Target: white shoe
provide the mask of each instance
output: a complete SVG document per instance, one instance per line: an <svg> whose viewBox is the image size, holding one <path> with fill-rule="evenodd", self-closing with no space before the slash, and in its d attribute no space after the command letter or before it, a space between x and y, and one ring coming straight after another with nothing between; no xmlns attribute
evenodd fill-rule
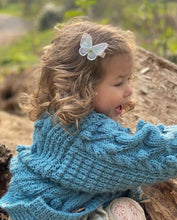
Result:
<svg viewBox="0 0 177 220"><path fill-rule="evenodd" d="M108 213L111 220L113 219L116 220L146 220L146 218L143 210L141 206L135 200L125 197L124 197L117 199L113 200L113 201L106 209L106 210Z"/></svg>

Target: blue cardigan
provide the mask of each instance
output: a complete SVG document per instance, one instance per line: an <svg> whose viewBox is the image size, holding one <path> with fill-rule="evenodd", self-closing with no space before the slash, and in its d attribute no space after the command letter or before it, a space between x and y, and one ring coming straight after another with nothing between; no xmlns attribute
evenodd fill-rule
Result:
<svg viewBox="0 0 177 220"><path fill-rule="evenodd" d="M13 158L11 162L11 171L13 175L8 192L0 200L0 206L7 211L13 220L75 220L80 218L96 209L101 205L105 205L117 197L124 196L126 191L142 186L166 180L177 175L177 126L165 127L162 125L154 126L139 120L136 133L132 135L130 130L120 125L104 115L93 111L81 121L79 131L76 133L75 126L71 124L66 132L61 124L54 125L50 116L46 115L35 123L33 142L32 146L17 146L18 155ZM83 211L77 212L80 208Z"/></svg>

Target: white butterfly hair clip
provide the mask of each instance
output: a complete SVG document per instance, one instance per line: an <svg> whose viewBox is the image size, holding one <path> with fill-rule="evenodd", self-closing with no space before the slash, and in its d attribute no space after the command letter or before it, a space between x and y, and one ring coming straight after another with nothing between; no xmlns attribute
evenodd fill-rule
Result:
<svg viewBox="0 0 177 220"><path fill-rule="evenodd" d="M83 33L80 43L79 55L80 54L82 56L86 56L87 54L87 59L91 61L95 60L97 57L98 56L102 57L103 59L105 55L105 50L108 46L108 44L106 43L102 43L94 45L93 44L92 37L87 33Z"/></svg>

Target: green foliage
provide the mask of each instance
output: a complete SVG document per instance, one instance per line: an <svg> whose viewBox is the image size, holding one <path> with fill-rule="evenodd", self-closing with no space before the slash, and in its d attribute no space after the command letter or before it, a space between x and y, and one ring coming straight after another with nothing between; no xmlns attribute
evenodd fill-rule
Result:
<svg viewBox="0 0 177 220"><path fill-rule="evenodd" d="M90 16L91 16L92 12L92 6L96 4L96 1L94 0L76 0L74 1L75 5L76 8L75 8L71 10L67 10L65 13L64 19L67 20L73 17L80 16L85 16L83 15Z"/></svg>
<svg viewBox="0 0 177 220"><path fill-rule="evenodd" d="M171 56L171 54L176 54L177 56L177 51L175 46L171 46L174 41L174 37L176 36L176 32L174 29L173 25L169 22L167 24L168 14L169 16L167 0L155 0L151 1L147 0L143 0L141 5L139 9L139 13L136 14L135 19L139 21L138 26L138 30L143 32L142 33L151 40L151 43L152 47L147 47L161 55L167 57L167 58ZM176 42L177 44L177 39Z"/></svg>
<svg viewBox="0 0 177 220"><path fill-rule="evenodd" d="M177 56L177 52L176 48L177 42L177 38L175 37L177 33L176 25L177 15L177 1L159 0L141 0L143 1L135 0L131 1L131 0L118 1L112 0L97 0L97 4L93 7L93 12L95 16L95 19L107 18L108 22L122 27L122 28L131 30L136 34L138 44L163 56L167 58L171 58L173 56Z"/></svg>
<svg viewBox="0 0 177 220"><path fill-rule="evenodd" d="M21 39L17 42L13 43L10 45L3 47L1 47L0 54L1 59L0 60L0 64L1 68L0 75L7 75L10 69L16 72L20 71L22 69L26 68L39 62L39 56L43 51L43 47L50 43L53 38L54 33L53 30L49 30L41 32L37 31L38 30L33 30L27 34Z"/></svg>
<svg viewBox="0 0 177 220"><path fill-rule="evenodd" d="M94 20L104 23L111 23L117 26L120 26L125 29L129 29L133 31L137 38L137 43L149 50L153 50L160 55L165 56L173 60L177 59L177 48L177 37L176 39L177 31L176 25L177 15L177 0L141 0L143 1L135 0L93 0L50 0L51 3L64 7L65 11L64 16L61 12L60 21L62 22L77 16L86 16L90 17ZM50 31L46 31L43 33L34 31L27 35L20 41L16 45L14 44L5 48L0 49L0 57L4 57L0 61L1 68L19 65L20 67L24 66L28 66L38 61L38 56L42 48L41 42L45 45L47 40L52 39L45 34L50 32L50 36L52 35ZM0 8L0 12L14 14L20 16L25 13L25 7L29 12L24 15L31 19L35 17L36 22L36 15L39 15L42 6L50 1L48 0L15 0L15 3L10 3ZM43 26L42 22L49 22L50 13L45 17L49 17L47 19L41 18L41 26ZM14 0L9 0L6 2L14 2ZM50 25L46 24L50 27Z"/></svg>
<svg viewBox="0 0 177 220"><path fill-rule="evenodd" d="M0 7L0 13L9 14L17 16L22 16L23 6L22 4L18 3L9 3L11 4L7 4L2 7Z"/></svg>
<svg viewBox="0 0 177 220"><path fill-rule="evenodd" d="M75 2L76 6L77 6L82 9L84 9L82 10L86 13L89 9L90 10L92 6L96 4L96 1L94 0L75 0Z"/></svg>

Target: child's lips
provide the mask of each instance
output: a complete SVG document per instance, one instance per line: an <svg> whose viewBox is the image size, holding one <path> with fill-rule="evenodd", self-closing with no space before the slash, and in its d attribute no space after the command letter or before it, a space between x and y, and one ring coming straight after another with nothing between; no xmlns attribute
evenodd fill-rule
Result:
<svg viewBox="0 0 177 220"><path fill-rule="evenodd" d="M120 105L116 108L116 113L119 114L123 113L122 112L123 107L124 106Z"/></svg>

